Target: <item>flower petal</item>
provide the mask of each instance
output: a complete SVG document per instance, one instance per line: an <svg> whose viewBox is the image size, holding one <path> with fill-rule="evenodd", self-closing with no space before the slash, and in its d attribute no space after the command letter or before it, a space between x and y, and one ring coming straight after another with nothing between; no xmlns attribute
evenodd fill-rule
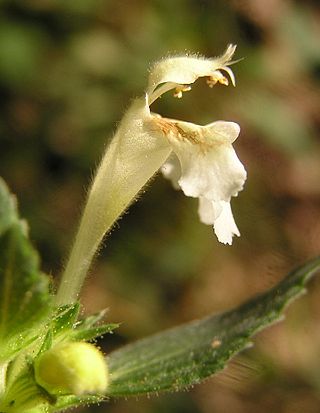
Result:
<svg viewBox="0 0 320 413"><path fill-rule="evenodd" d="M198 197L203 196L212 201L230 201L231 196L236 196L239 191L242 190L246 177L246 171L237 156L230 142L234 140L238 133L239 129L238 125L232 122L216 122L207 126L203 127L184 122L173 121L174 126L167 135L173 150L179 159L181 166L181 177L178 182L185 195L193 197Z"/></svg>
<svg viewBox="0 0 320 413"><path fill-rule="evenodd" d="M180 158L182 165L182 175L179 181L180 186L186 195L195 197L204 196L208 199L218 201L220 200L229 201L232 196L236 196L243 187L244 182L246 178L246 173L233 148L232 147L224 146L211 151L206 154L198 154L197 158L190 162L184 154Z"/></svg>
<svg viewBox="0 0 320 413"><path fill-rule="evenodd" d="M199 203L198 212L200 219L201 222L207 225L213 225L216 220L221 213L222 211L222 207L221 202L217 202L211 201L204 197L199 197Z"/></svg>
<svg viewBox="0 0 320 413"><path fill-rule="evenodd" d="M162 173L165 178L171 180L173 187L178 190L181 189L179 184L178 182L181 176L181 168L180 163L176 155L175 154L171 154L170 156L160 169Z"/></svg>
<svg viewBox="0 0 320 413"><path fill-rule="evenodd" d="M165 59L155 64L152 68L150 72L147 93L150 94L161 84L166 83L172 83L174 88L177 85L193 84L199 77L209 76L207 77L215 76L215 71L222 69L228 65L235 51L236 47L235 45L230 44L227 48L223 55L212 59L208 59L200 57L196 57L184 56ZM231 79L233 83L234 81L233 75ZM231 70L226 71L230 74Z"/></svg>
<svg viewBox="0 0 320 413"><path fill-rule="evenodd" d="M220 214L214 223L214 231L217 236L218 240L222 243L232 245L232 239L233 235L240 236L240 233L238 229L234 220L232 212L230 203L221 201L222 210Z"/></svg>
<svg viewBox="0 0 320 413"><path fill-rule="evenodd" d="M230 204L229 202L221 201L219 202L211 201L204 197L199 197L199 206L198 211L200 218L201 222L208 225L213 225L215 233L219 241L225 244L232 245L232 239L233 235L241 236L234 220Z"/></svg>
<svg viewBox="0 0 320 413"><path fill-rule="evenodd" d="M218 141L232 143L236 140L239 135L240 131L240 127L237 123L228 121L217 121L212 123L205 126L206 131L206 136L209 142L213 138L214 142L220 142Z"/></svg>

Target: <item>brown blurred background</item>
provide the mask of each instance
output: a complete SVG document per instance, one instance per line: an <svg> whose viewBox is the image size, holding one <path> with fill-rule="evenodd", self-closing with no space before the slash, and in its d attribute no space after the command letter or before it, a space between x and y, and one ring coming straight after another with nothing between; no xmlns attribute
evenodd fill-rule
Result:
<svg viewBox="0 0 320 413"><path fill-rule="evenodd" d="M84 199L84 191L104 148L131 99L143 93L150 62L171 53L198 52L209 57L222 53L228 43L238 43L236 58L245 57L234 68L238 83L237 88L218 86L211 90L201 80L179 101L167 95L152 109L168 116L203 124L220 119L237 121L243 129L235 147L249 174L245 189L233 203L234 214L242 235L231 247L219 245L210 228L199 223L196 202L173 190L168 182L158 176L109 237L86 285L83 296L86 313L110 307L109 320L123 322L117 333L106 337L101 344L107 352L121 344L194 318L231 308L247 298L272 286L291 268L320 252L320 93L320 10L316 1L272 0L207 1L203 0L75 0L0 0L0 172L19 199L21 213L29 221L32 241L40 251L44 271L58 276L72 239ZM82 410L87 412L134 413L297 413L315 413L320 411L320 282L316 280L311 283L308 295L293 304L287 313L286 321L271 328L256 338L255 347L239 356L225 372L186 393L120 401Z"/></svg>

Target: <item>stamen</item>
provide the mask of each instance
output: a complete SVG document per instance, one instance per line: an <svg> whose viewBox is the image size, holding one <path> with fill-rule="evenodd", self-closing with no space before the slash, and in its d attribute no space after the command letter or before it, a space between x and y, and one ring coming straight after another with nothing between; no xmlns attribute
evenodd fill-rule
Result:
<svg viewBox="0 0 320 413"><path fill-rule="evenodd" d="M211 88L213 88L213 87L217 82L218 81L217 78L216 78L212 76L208 77L206 81L207 85Z"/></svg>
<svg viewBox="0 0 320 413"><path fill-rule="evenodd" d="M228 86L229 84L229 82L227 78L226 77L222 77L222 78L218 80L220 84L222 84Z"/></svg>
<svg viewBox="0 0 320 413"><path fill-rule="evenodd" d="M183 92L186 92L191 90L191 86L187 85L180 85L175 88L174 97L179 98L179 99L182 98L183 94Z"/></svg>
<svg viewBox="0 0 320 413"><path fill-rule="evenodd" d="M229 85L229 81L219 70L215 70L207 79L206 82L210 88L211 88L218 83L228 86ZM233 84L234 84L234 79L232 71L226 70L230 77ZM223 68L224 70L227 68ZM231 71L232 75L230 73Z"/></svg>

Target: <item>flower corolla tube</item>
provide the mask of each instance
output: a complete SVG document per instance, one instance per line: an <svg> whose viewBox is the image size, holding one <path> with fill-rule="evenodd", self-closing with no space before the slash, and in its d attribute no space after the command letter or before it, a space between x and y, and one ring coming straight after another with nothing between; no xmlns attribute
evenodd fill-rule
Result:
<svg viewBox="0 0 320 413"><path fill-rule="evenodd" d="M150 105L167 92L173 89L175 97L181 98L183 93L191 89L191 85L200 77L205 78L209 88L218 83L225 85L235 84L235 77L230 67L236 46L230 44L222 56L209 59L196 56L186 56L166 58L154 64L149 73L148 86L144 96L133 101L123 118L111 142L105 152L92 184L80 225L58 293L57 302L63 304L75 301L91 262L104 236L133 200L151 177L160 169L165 177L171 180L175 188L182 190L185 195L199 199L199 214L202 222L212 226L219 241L226 244L231 244L233 235L241 235L234 220L230 204L231 198L235 196L242 190L247 175L232 146L241 129L237 123L219 120L204 126L163 117L150 111Z"/></svg>

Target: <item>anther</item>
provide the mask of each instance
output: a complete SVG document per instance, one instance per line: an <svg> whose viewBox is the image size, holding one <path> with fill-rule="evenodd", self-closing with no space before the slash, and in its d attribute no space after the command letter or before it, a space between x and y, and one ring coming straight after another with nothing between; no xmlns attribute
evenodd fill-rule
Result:
<svg viewBox="0 0 320 413"><path fill-rule="evenodd" d="M228 86L229 85L229 81L225 76L224 77L220 71L216 71L215 73L214 71L214 75L208 77L206 81L206 82L210 88L211 88L218 83Z"/></svg>
<svg viewBox="0 0 320 413"><path fill-rule="evenodd" d="M179 98L179 99L182 98L183 94L183 92L186 92L191 90L191 86L185 85L180 85L182 86L178 86L175 88L174 97Z"/></svg>

